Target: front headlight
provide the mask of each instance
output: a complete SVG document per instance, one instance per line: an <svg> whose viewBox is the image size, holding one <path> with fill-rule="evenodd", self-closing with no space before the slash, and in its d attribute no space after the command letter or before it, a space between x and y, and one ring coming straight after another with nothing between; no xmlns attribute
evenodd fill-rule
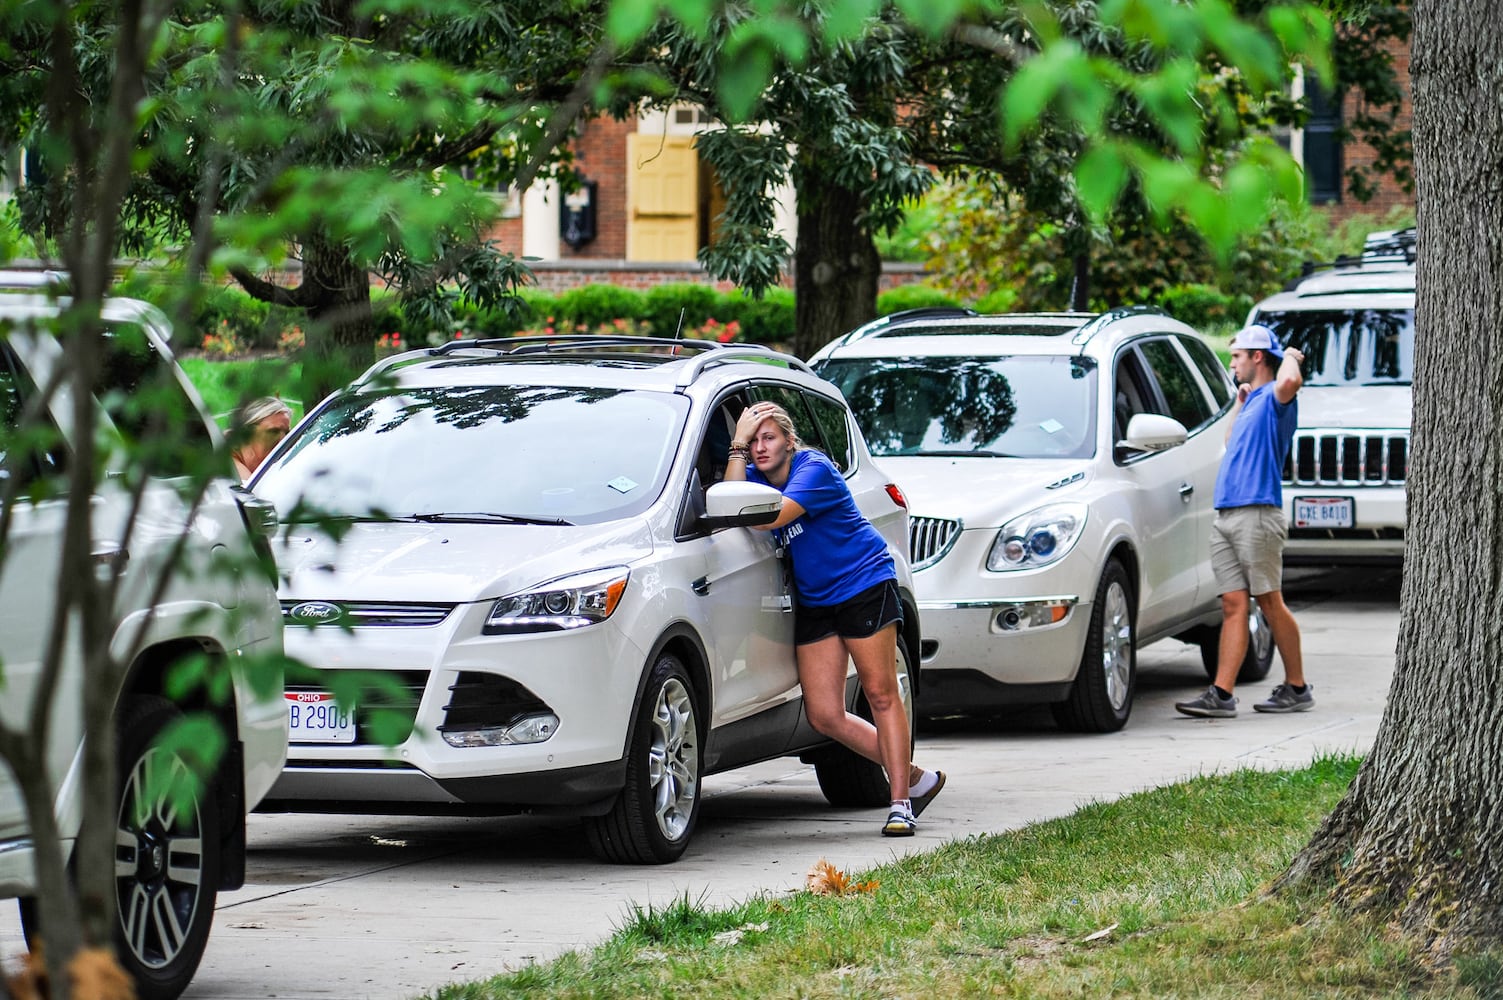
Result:
<svg viewBox="0 0 1503 1000"><path fill-rule="evenodd" d="M575 574L542 583L527 591L501 598L495 602L487 618L483 631L488 635L564 630L588 626L609 618L619 604L629 578L629 570L624 567L612 567L585 573Z"/></svg>
<svg viewBox="0 0 1503 1000"><path fill-rule="evenodd" d="M1037 568L1056 562L1067 554L1082 534L1087 518L1087 506L1080 503L1061 503L1039 508L1008 522L1002 526L988 556L986 567L993 572Z"/></svg>

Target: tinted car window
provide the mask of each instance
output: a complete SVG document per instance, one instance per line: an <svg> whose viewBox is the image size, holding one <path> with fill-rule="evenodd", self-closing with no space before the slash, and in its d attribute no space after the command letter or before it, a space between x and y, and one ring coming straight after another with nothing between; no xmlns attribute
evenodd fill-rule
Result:
<svg viewBox="0 0 1503 1000"><path fill-rule="evenodd" d="M677 394L588 387L499 385L364 392L338 397L276 452L254 484L257 493L272 500L285 518L301 502L327 514L355 519L483 515L593 523L639 514L660 494L683 435L689 401Z"/></svg>
<svg viewBox="0 0 1503 1000"><path fill-rule="evenodd" d="M844 473L850 471L853 461L849 428L845 409L838 403L814 394L807 394L806 398L815 423L823 436L827 453L835 465Z"/></svg>
<svg viewBox="0 0 1503 1000"><path fill-rule="evenodd" d="M27 398L38 391L17 356L8 346L0 342L0 433L0 471L16 480L16 489L23 494L29 491L38 479L44 476L60 476L67 470L66 451L59 431L48 415L43 414L30 423L25 436L18 435ZM63 488L64 483L53 483L53 489Z"/></svg>
<svg viewBox="0 0 1503 1000"><path fill-rule="evenodd" d="M1196 379L1170 340L1159 339L1141 343L1139 348L1154 374L1167 405L1169 415L1189 429L1193 430L1205 423L1212 416L1209 404Z"/></svg>
<svg viewBox="0 0 1503 1000"><path fill-rule="evenodd" d="M817 418L816 412L812 407L813 399L799 390L789 386L757 385L748 394L755 400L765 400L779 404L787 411L801 440L807 445L825 453L843 474L849 470L848 441L842 446L833 445L825 434L823 422Z"/></svg>
<svg viewBox="0 0 1503 1000"><path fill-rule="evenodd" d="M1230 402L1233 391L1227 371L1211 348L1198 337L1178 336L1179 342L1191 358L1210 390L1218 408L1224 407Z"/></svg>
<svg viewBox="0 0 1503 1000"><path fill-rule="evenodd" d="M833 359L822 362L816 371L840 388L873 455L971 455L1039 458L1086 457L1093 454L1097 375L1095 362L1082 357L1020 355L991 358L940 357Z"/></svg>
<svg viewBox="0 0 1503 1000"><path fill-rule="evenodd" d="M1305 355L1305 385L1409 385L1412 377L1414 345L1413 309L1357 309L1353 310L1296 310L1259 313L1255 321L1269 326L1279 334L1282 342L1300 349Z"/></svg>

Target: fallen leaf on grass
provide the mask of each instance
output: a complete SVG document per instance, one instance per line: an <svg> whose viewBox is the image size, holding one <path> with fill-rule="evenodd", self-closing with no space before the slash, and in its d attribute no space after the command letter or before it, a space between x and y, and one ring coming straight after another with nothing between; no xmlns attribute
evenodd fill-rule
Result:
<svg viewBox="0 0 1503 1000"><path fill-rule="evenodd" d="M1104 928L1096 931L1082 939L1082 943L1086 943L1103 939L1109 936L1112 932L1118 928L1119 923L1114 923Z"/></svg>
<svg viewBox="0 0 1503 1000"><path fill-rule="evenodd" d="M876 879L858 883L824 859L820 859L811 867L806 875L806 888L812 894L840 896L857 893L874 892L880 884Z"/></svg>
<svg viewBox="0 0 1503 1000"><path fill-rule="evenodd" d="M747 933L756 932L765 932L769 927L769 923L763 922L761 923L749 923L737 928L721 932L713 936L712 941L718 944L729 946L733 946L739 943Z"/></svg>

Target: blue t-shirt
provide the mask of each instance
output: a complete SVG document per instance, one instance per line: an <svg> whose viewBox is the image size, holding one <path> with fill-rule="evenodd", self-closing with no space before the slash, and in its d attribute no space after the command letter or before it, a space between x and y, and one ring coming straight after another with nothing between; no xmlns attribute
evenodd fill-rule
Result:
<svg viewBox="0 0 1503 1000"><path fill-rule="evenodd" d="M1297 398L1286 404L1278 402L1274 392L1274 382L1270 381L1250 393L1237 417L1218 471L1214 499L1215 509L1223 509L1259 505L1282 506L1282 472L1297 424Z"/></svg>
<svg viewBox="0 0 1503 1000"><path fill-rule="evenodd" d="M800 604L817 607L836 605L883 581L896 578L895 565L884 538L860 512L842 476L826 456L819 452L801 448L793 455L788 479L780 492L803 507L806 513L774 532L790 554ZM766 478L754 467L747 468L748 481L767 484Z"/></svg>

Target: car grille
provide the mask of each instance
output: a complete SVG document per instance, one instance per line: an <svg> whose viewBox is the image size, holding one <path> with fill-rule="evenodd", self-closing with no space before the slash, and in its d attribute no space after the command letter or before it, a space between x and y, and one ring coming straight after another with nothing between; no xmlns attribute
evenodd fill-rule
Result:
<svg viewBox="0 0 1503 1000"><path fill-rule="evenodd" d="M453 610L453 604L386 603L366 602L327 602L330 607L338 612L315 621L292 615L293 609L311 604L325 602L291 601L283 600L281 606L284 622L290 625L310 626L393 627L433 626L442 623Z"/></svg>
<svg viewBox="0 0 1503 1000"><path fill-rule="evenodd" d="M1318 430L1296 432L1282 478L1286 485L1307 486L1386 486L1403 484L1406 478L1409 437L1407 431Z"/></svg>
<svg viewBox="0 0 1503 1000"><path fill-rule="evenodd" d="M958 520L917 516L909 516L910 565L914 569L920 569L938 562L949 550L958 538L962 528L962 522Z"/></svg>
<svg viewBox="0 0 1503 1000"><path fill-rule="evenodd" d="M395 683L391 686L371 683L363 685L356 699L356 746L396 744L403 742L411 733L429 675L427 670L361 670L364 675L382 675ZM318 684L288 683L285 689L290 692L329 690L326 686Z"/></svg>

